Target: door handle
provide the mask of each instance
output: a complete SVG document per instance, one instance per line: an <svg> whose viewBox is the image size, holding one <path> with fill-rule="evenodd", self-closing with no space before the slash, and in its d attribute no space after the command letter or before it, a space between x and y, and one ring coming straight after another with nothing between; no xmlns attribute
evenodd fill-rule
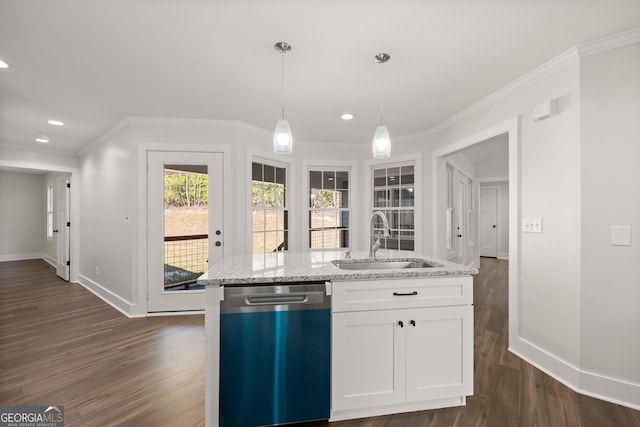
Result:
<svg viewBox="0 0 640 427"><path fill-rule="evenodd" d="M456 236L460 238L463 236L460 234L459 234Z"/></svg>
<svg viewBox="0 0 640 427"><path fill-rule="evenodd" d="M416 324L415 320L410 320L410 324L414 327L416 326Z"/></svg>
<svg viewBox="0 0 640 427"><path fill-rule="evenodd" d="M402 328L404 327L404 325L403 321L398 321L398 325Z"/></svg>

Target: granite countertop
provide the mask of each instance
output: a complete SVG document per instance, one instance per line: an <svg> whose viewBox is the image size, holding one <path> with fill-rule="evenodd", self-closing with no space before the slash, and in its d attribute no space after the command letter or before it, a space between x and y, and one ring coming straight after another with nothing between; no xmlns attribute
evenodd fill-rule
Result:
<svg viewBox="0 0 640 427"><path fill-rule="evenodd" d="M331 261L336 260L345 260L345 251L276 252L272 253L235 256L225 258L213 265L210 270L198 279L198 284L207 285L226 285L230 286L244 284L265 284L283 282L345 280L374 279L387 279L411 277L466 276L478 273L478 269L432 258L410 251L378 250L376 260L409 259L419 259L428 261L434 267L422 268L375 270L343 270L335 266ZM368 253L352 251L351 260L367 259Z"/></svg>

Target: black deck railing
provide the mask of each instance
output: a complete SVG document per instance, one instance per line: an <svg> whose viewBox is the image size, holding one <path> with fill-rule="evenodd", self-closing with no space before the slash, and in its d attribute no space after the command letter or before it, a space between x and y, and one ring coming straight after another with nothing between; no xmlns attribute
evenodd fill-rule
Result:
<svg viewBox="0 0 640 427"><path fill-rule="evenodd" d="M196 235L172 236L165 236L164 241L164 285L165 289L174 288L181 286L188 288L190 284L195 283L197 278L208 270L208 234L200 234Z"/></svg>

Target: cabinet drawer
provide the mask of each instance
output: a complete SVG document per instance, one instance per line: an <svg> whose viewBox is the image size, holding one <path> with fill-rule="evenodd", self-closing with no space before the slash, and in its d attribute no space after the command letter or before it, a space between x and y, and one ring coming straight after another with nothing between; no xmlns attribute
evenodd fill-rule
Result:
<svg viewBox="0 0 640 427"><path fill-rule="evenodd" d="M344 312L370 310L412 308L459 305L469 305L473 303L473 295L472 291L473 281L471 276L455 277L409 278L385 280L339 281L334 281L332 288L332 306L333 312Z"/></svg>

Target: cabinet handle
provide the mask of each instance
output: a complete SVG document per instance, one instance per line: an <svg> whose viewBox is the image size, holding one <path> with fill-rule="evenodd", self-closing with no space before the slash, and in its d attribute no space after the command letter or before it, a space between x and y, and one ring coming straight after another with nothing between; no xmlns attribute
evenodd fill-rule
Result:
<svg viewBox="0 0 640 427"><path fill-rule="evenodd" d="M418 295L418 292L416 291L414 291L410 293L404 293L394 292L393 295L396 296L413 296Z"/></svg>
<svg viewBox="0 0 640 427"><path fill-rule="evenodd" d="M414 327L416 326L416 324L415 320L410 320L410 324Z"/></svg>
<svg viewBox="0 0 640 427"><path fill-rule="evenodd" d="M403 321L398 321L398 324L401 328L405 326L404 325Z"/></svg>

